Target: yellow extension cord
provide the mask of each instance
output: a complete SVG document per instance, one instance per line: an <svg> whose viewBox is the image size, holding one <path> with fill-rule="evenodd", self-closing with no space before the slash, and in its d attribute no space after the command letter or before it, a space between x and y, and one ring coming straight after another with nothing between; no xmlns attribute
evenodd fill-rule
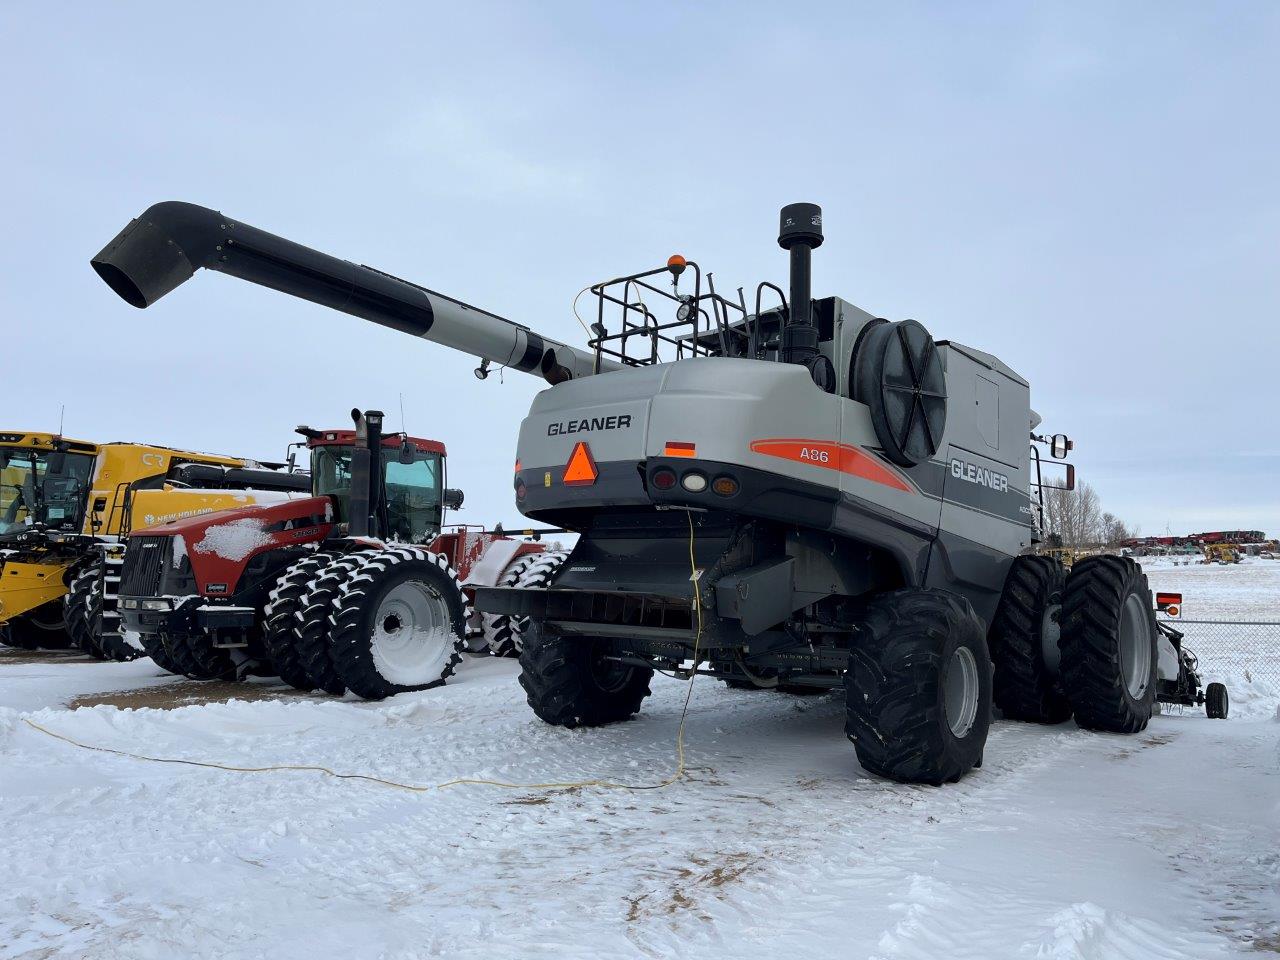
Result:
<svg viewBox="0 0 1280 960"><path fill-rule="evenodd" d="M408 784L367 774L341 773L320 765L284 764L250 767L195 760L151 756L82 742L51 730L27 718L22 719L29 727L58 740L83 749L149 762L182 765L242 773L256 773L294 771L319 773L341 780L359 780L417 793L463 785L479 785L522 790L545 790L593 787L637 791L662 789L681 780L685 773L684 732L697 667L699 663L700 643L703 626L699 573L696 566L692 512L688 511L689 551L697 625L693 658L693 672L690 676L676 736L676 767L674 772L664 780L650 784L629 784L600 779L565 782L515 783L482 778L459 778L432 785Z"/></svg>

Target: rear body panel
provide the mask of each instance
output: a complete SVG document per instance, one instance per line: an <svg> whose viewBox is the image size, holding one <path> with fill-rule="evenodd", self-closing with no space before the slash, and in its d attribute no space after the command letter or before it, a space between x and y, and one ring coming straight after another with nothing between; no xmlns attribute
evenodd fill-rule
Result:
<svg viewBox="0 0 1280 960"><path fill-rule="evenodd" d="M585 535L547 595L518 597L512 590L479 590L476 601L484 609L551 617L562 630L589 629L562 619L568 613L590 619L632 617L635 626L673 622L669 604L684 604L686 635L692 586L684 507L693 507L694 568L709 571L719 617L737 622L725 637L759 634L763 621L822 599L907 585L934 586L964 594L984 621L991 622L1010 563L1032 545L1028 433L1031 416L1027 383L992 356L945 341L937 346L946 374L949 416L936 456L912 467L897 466L882 451L866 404L818 389L803 366L712 356L633 368L558 385L539 394L520 428L516 479L523 514L565 526ZM841 318L824 347L847 386L854 338L870 315L835 300ZM650 481L659 468L703 474L707 489L659 488ZM596 472L594 482L564 482L569 460L585 442ZM647 517L666 508L680 521L646 531ZM719 496L708 487L719 476L737 481L733 496ZM752 544L743 556L729 560L745 536ZM769 604L761 595L788 595Z"/></svg>

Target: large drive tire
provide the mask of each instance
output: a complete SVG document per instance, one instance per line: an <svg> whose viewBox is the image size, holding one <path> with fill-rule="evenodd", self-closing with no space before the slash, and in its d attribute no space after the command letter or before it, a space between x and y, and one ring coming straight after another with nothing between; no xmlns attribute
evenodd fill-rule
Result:
<svg viewBox="0 0 1280 960"><path fill-rule="evenodd" d="M844 678L846 702L846 734L854 744L860 764L871 773L901 782L937 785L956 781L981 762L991 717L991 668L983 626L965 598L939 590L908 587L878 596L869 603L863 623L853 641Z"/></svg>
<svg viewBox="0 0 1280 960"><path fill-rule="evenodd" d="M1206 714L1209 719L1226 719L1229 711L1229 699L1226 687L1221 682L1212 682L1205 687L1205 704Z"/></svg>
<svg viewBox="0 0 1280 960"><path fill-rule="evenodd" d="M283 571L270 591L264 610L264 645L267 657L277 675L286 683L301 691L311 691L316 685L305 668L297 642L298 617L302 602L316 577L338 554L322 552L308 555L298 560Z"/></svg>
<svg viewBox="0 0 1280 960"><path fill-rule="evenodd" d="M366 555L335 599L330 626L330 650L336 673L348 689L364 699L378 700L404 692L428 689L443 684L459 663L465 646L466 625L471 612L457 575L444 556L421 548L396 546Z"/></svg>
<svg viewBox="0 0 1280 960"><path fill-rule="evenodd" d="M1015 559L1009 571L988 639L994 667L994 700L1005 718L1047 724L1062 723L1071 717L1071 706L1058 679L1060 619L1065 572L1060 562L1053 558L1040 556L1020 556Z"/></svg>
<svg viewBox="0 0 1280 960"><path fill-rule="evenodd" d="M8 622L0 625L0 644L16 649L29 650L35 650L40 647L39 636L32 636L31 631L23 629L18 617Z"/></svg>
<svg viewBox="0 0 1280 960"><path fill-rule="evenodd" d="M854 398L868 405L875 433L886 456L895 464L909 467L928 460L939 450L946 422L947 402L945 371L933 338L920 323L911 319L897 322L878 321L868 325L859 336L853 360L852 375Z"/></svg>
<svg viewBox="0 0 1280 960"><path fill-rule="evenodd" d="M120 630L120 621L116 606L120 563L109 564L103 557L97 557L72 580L64 600L64 615L68 630L80 648L97 659L124 662L132 661L142 655L143 650L129 643ZM108 577L112 577L113 583L108 583Z"/></svg>
<svg viewBox="0 0 1280 960"><path fill-rule="evenodd" d="M170 655L163 636L156 633L144 633L139 635L139 641L146 656L150 657L161 669L176 675L182 675L182 671Z"/></svg>
<svg viewBox="0 0 1280 960"><path fill-rule="evenodd" d="M1063 688L1071 703L1077 723L1083 728L1132 734L1145 728L1152 714L1157 685L1157 631L1150 588L1140 567L1132 559L1105 555L1085 558L1075 563L1067 579L1061 618L1061 673Z"/></svg>
<svg viewBox="0 0 1280 960"><path fill-rule="evenodd" d="M482 624L487 650L494 657L514 657L519 655L513 618L510 614L486 614L482 614ZM495 585L499 587L514 587L528 568L546 554L526 554L516 558L505 569Z"/></svg>
<svg viewBox="0 0 1280 960"><path fill-rule="evenodd" d="M332 559L316 576L306 594L300 598L296 616L295 645L300 663L313 687L335 696L341 696L347 688L335 669L330 646L330 620L334 602L343 587L370 551L363 550Z"/></svg>
<svg viewBox="0 0 1280 960"><path fill-rule="evenodd" d="M637 713L644 698L649 695L653 670L644 667L612 663L599 656L597 644L588 638L565 637L545 627L540 621L532 620L525 625L520 661L520 682L527 695L528 703L538 717L549 724L566 727L595 726L626 720Z"/></svg>
<svg viewBox="0 0 1280 960"><path fill-rule="evenodd" d="M42 649L61 650L72 648L75 644L64 619L63 602L59 599L47 603L33 610L13 618L5 625L3 642L10 646L28 650Z"/></svg>
<svg viewBox="0 0 1280 960"><path fill-rule="evenodd" d="M89 656L99 660L108 660L107 655L98 642L100 623L94 624L94 606L100 607L100 600L95 604L95 596L100 590L101 567L95 561L72 577L63 600L64 618L68 631L76 647Z"/></svg>
<svg viewBox="0 0 1280 960"><path fill-rule="evenodd" d="M163 640L166 653L181 675L197 680L234 680L237 676L236 665L227 649L214 647L211 636L203 632L191 634L163 634Z"/></svg>

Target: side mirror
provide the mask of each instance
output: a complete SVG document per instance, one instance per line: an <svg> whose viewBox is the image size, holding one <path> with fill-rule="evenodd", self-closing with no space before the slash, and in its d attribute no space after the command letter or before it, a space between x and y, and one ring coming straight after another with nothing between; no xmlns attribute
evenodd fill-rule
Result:
<svg viewBox="0 0 1280 960"><path fill-rule="evenodd" d="M416 449L406 438L400 445L398 452L398 462L403 465L412 465L416 460Z"/></svg>
<svg viewBox="0 0 1280 960"><path fill-rule="evenodd" d="M1050 439L1050 452L1052 457L1059 460L1064 459L1074 447L1074 443L1064 434L1055 434Z"/></svg>
<svg viewBox="0 0 1280 960"><path fill-rule="evenodd" d="M446 510L457 510L461 508L464 501L464 493L461 489L451 488L445 488L443 496L443 505Z"/></svg>
<svg viewBox="0 0 1280 960"><path fill-rule="evenodd" d="M1066 481L1064 489L1068 491L1072 491L1076 489L1075 466L1072 464L1066 464Z"/></svg>

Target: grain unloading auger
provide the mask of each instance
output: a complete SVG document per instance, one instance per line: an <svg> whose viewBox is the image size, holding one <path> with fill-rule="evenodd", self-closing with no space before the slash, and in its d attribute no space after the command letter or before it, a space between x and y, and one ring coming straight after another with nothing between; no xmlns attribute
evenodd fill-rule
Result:
<svg viewBox="0 0 1280 960"><path fill-rule="evenodd" d="M867 770L907 782L954 782L981 761L993 700L1007 717L1132 732L1146 727L1160 682L1177 677L1180 658L1156 627L1147 580L1135 562L1117 557L1090 558L1066 574L1054 559L1035 555L1039 456L1029 454L1028 430L1036 427L1027 382L993 355L932 337L919 322L881 320L838 298L811 298L810 258L823 239L820 209L808 203L783 208L779 241L791 258L789 295L770 283L755 287L753 311L740 287L735 298L716 293L713 277L677 255L661 267L592 286L598 307L588 351L577 350L423 288L309 250L199 208L162 203L135 221L93 261L96 270L128 302L146 307L205 265L548 379L521 426L513 487L521 513L580 533L579 542L549 583L477 589L480 609L522 623L521 681L535 714L553 725L594 725L627 719L640 709L654 671L709 673L741 688L844 688L847 732Z"/></svg>
<svg viewBox="0 0 1280 960"><path fill-rule="evenodd" d="M542 375L550 384L618 366L608 360L598 366L589 353L541 336L523 326L467 304L371 268L335 258L229 218L216 211L188 203L164 202L152 206L131 222L90 262L100 277L125 301L138 308L148 307L204 268L235 276L418 337L437 342L501 366Z"/></svg>

